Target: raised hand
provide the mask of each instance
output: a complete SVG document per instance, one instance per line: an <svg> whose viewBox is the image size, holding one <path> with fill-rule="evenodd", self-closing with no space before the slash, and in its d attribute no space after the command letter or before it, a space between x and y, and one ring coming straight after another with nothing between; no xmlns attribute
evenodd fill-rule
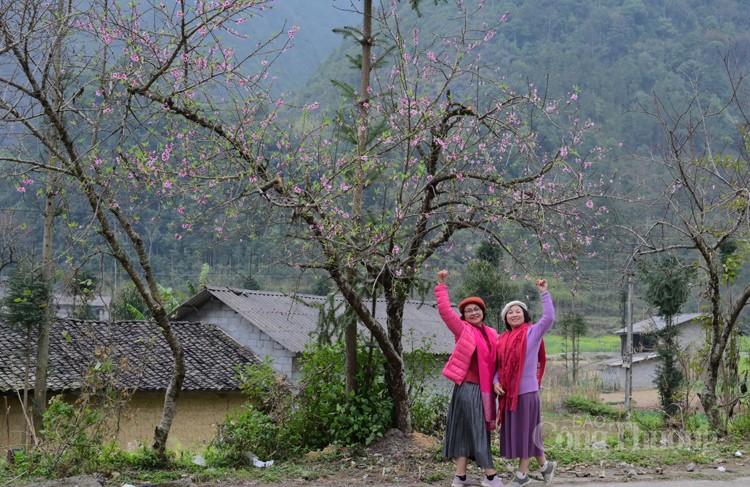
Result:
<svg viewBox="0 0 750 487"><path fill-rule="evenodd" d="M544 279L540 279L536 281L536 285L539 292L543 293L548 291L548 284L546 280Z"/></svg>
<svg viewBox="0 0 750 487"><path fill-rule="evenodd" d="M438 284L445 284L446 281L448 276L448 271L446 270L440 270L437 274L437 275Z"/></svg>

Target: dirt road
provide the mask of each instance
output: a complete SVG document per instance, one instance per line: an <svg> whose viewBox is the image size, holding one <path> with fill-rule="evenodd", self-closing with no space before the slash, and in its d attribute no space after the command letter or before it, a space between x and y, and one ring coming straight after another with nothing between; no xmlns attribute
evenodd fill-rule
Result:
<svg viewBox="0 0 750 487"><path fill-rule="evenodd" d="M709 487L716 484L718 480L702 480L696 479L664 480L654 479L639 481L631 481L625 482L621 480L603 481L583 479L556 479L551 485L555 487L615 487L619 485L626 485L630 487ZM273 484L260 484L251 482L236 484L211 484L212 487L248 487L252 486L263 487L287 487L291 486L310 487L340 487L353 484L345 484L325 482L309 482L301 481ZM411 487L450 486L450 479L433 483L418 482L392 483L381 483L375 482L353 485L366 485L370 487ZM720 481L723 487L750 487L750 476L743 477L725 478ZM543 487L543 482L533 481L527 487Z"/></svg>

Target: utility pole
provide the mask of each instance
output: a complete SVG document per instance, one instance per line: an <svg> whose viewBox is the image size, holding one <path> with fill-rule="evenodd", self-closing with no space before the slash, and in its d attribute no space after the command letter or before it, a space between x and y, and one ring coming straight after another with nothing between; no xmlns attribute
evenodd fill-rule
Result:
<svg viewBox="0 0 750 487"><path fill-rule="evenodd" d="M47 407L47 385L49 360L50 330L55 317L53 281L55 272L55 265L53 251L54 225L58 210L58 203L60 191L60 175L53 170L48 170L45 191L45 201L42 255L42 278L50 288L45 317L39 325L35 370L34 400L32 406L33 427L37 435L41 434L44 413ZM62 46L66 36L66 1L58 0L57 11L59 32L53 41L52 52L53 69L49 76L55 115L60 121L63 117L64 89L63 82ZM57 141L61 138L51 122L48 129L50 142L53 146L58 147ZM57 158L51 149L49 159L50 168L56 166Z"/></svg>
<svg viewBox="0 0 750 487"><path fill-rule="evenodd" d="M633 332L632 311L633 289L633 273L630 269L627 274L628 278L627 314L627 327L625 348L623 356L623 366L625 369L625 401L624 403L625 411L629 413L631 409L632 383L632 363L633 353L632 340Z"/></svg>

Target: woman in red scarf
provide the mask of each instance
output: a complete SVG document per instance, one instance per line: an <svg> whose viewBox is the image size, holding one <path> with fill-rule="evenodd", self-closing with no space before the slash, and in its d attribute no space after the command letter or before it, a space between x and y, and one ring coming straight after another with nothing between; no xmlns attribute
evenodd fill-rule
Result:
<svg viewBox="0 0 750 487"><path fill-rule="evenodd" d="M546 280L540 279L536 283L543 304L543 316L538 322L532 325L526 304L520 301L512 301L503 308L501 317L506 326L506 331L500 335L498 343L498 373L494 380L494 390L499 396L498 422L501 426L500 431L500 454L509 459L519 458L519 466L510 487L519 487L529 482L528 469L531 457L535 457L540 467L546 485L553 480L556 462L546 460L542 438L540 401L538 393L546 361L543 339L544 334L552 327L555 317L554 309Z"/></svg>
<svg viewBox="0 0 750 487"><path fill-rule="evenodd" d="M454 349L443 371L444 375L455 383L447 417L443 456L447 458L454 458L456 462L456 474L452 482L452 487L475 485L467 476L468 460L474 460L485 472L485 477L480 484L485 487L504 487L494 467L490 444L490 432L494 429L496 420L496 403L493 391L493 380L497 366L497 331L483 323L486 311L485 301L477 297L466 298L459 305L460 316L452 309L446 283L448 272L442 269L437 275L438 283L434 289L439 313L445 324L454 335L456 342Z"/></svg>

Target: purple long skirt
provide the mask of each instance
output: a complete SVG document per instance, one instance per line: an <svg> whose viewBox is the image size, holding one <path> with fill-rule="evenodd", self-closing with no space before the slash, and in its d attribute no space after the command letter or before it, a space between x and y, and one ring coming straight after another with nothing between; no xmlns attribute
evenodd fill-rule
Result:
<svg viewBox="0 0 750 487"><path fill-rule="evenodd" d="M537 457L544 454L544 447L543 443L540 402L538 391L535 391L519 395L516 410L512 411L505 410L499 436L500 442L500 455L508 459Z"/></svg>

